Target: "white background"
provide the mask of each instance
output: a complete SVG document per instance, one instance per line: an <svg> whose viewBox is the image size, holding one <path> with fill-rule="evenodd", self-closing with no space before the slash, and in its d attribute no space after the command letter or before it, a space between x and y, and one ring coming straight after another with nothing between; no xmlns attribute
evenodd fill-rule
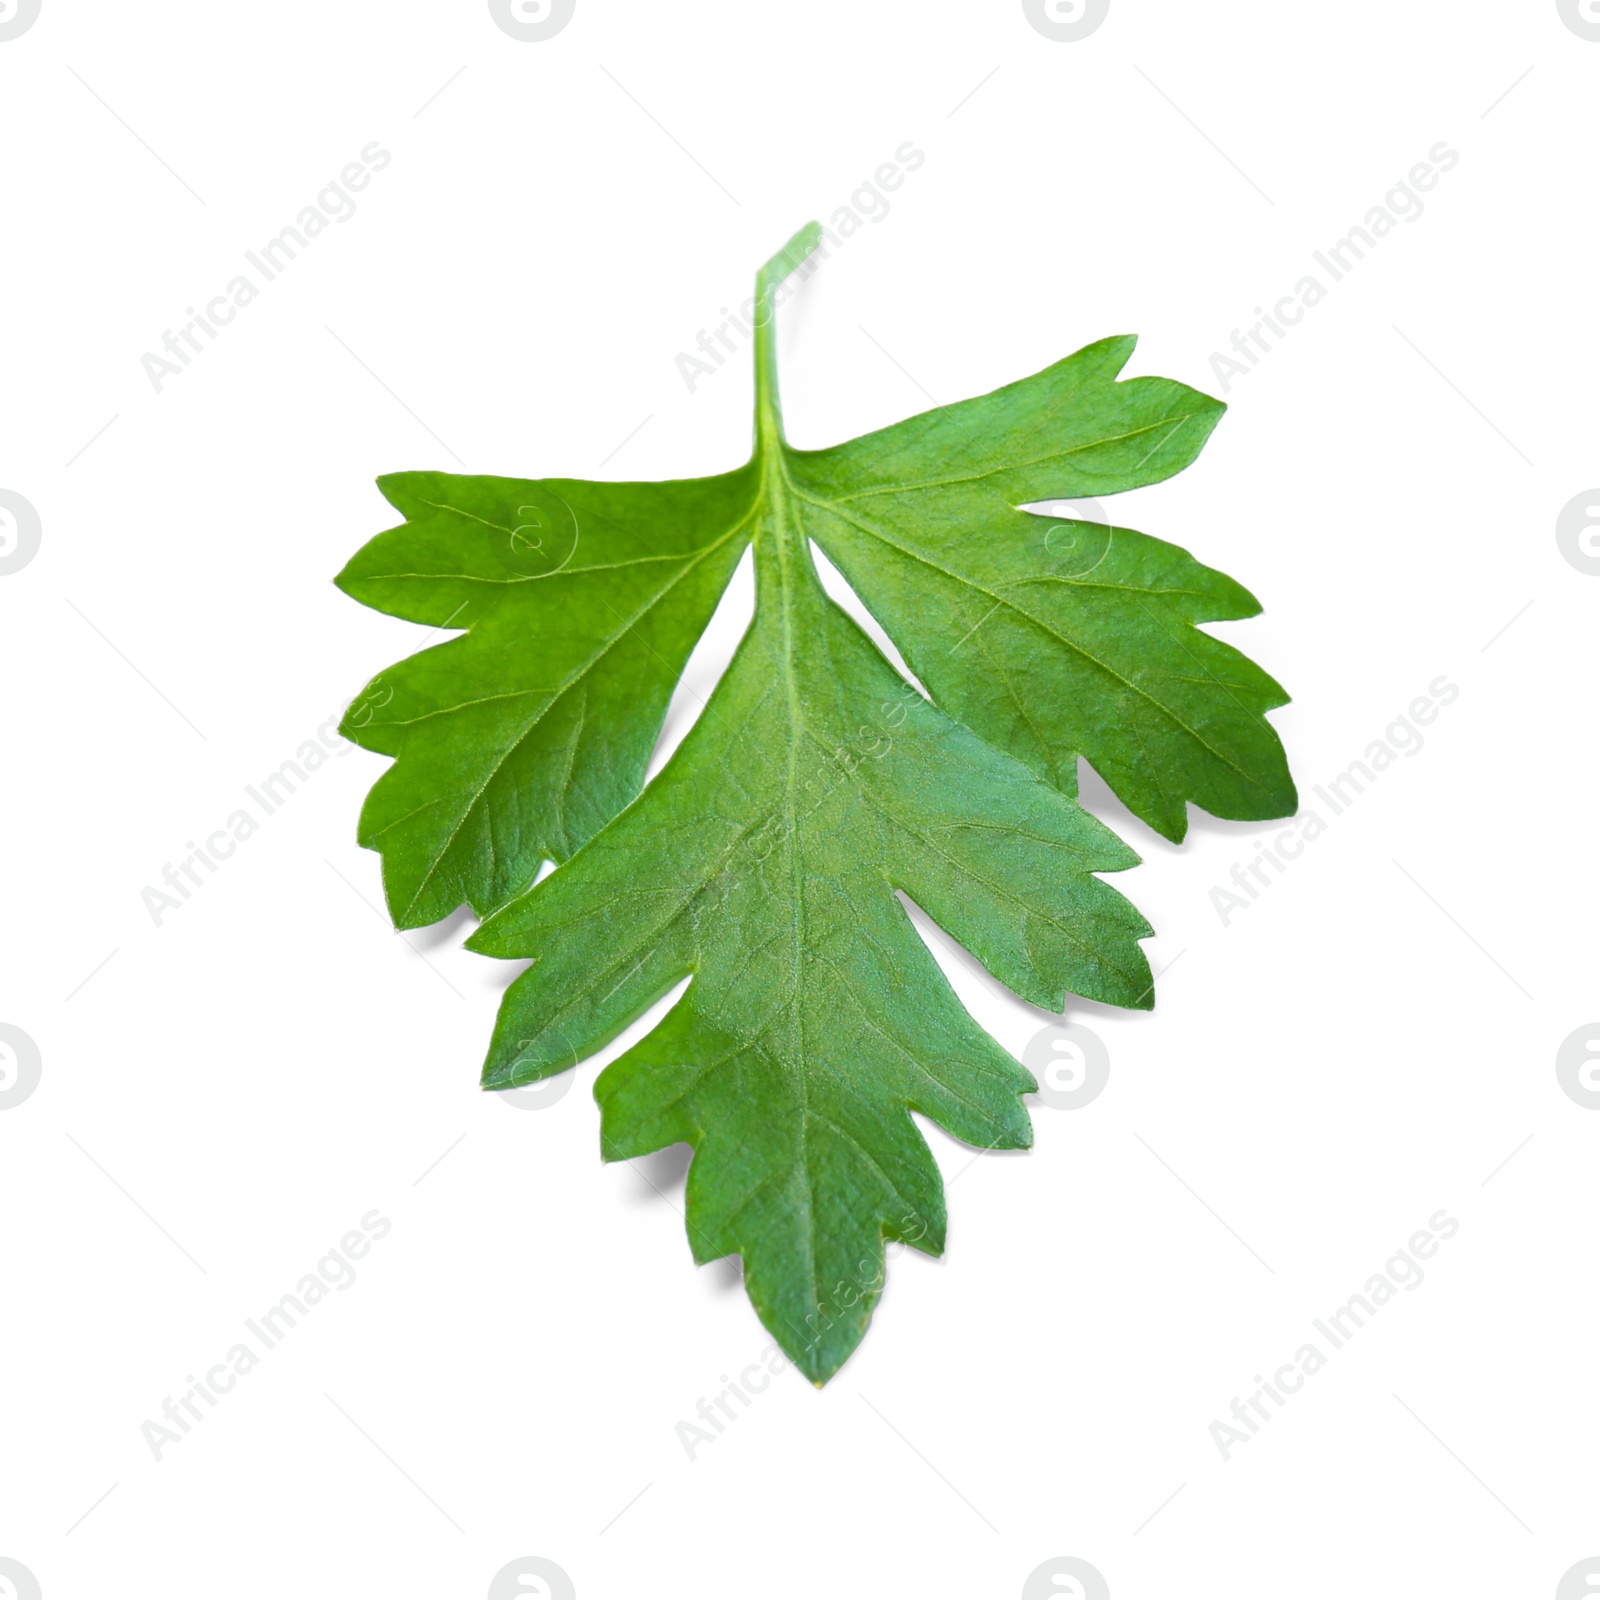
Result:
<svg viewBox="0 0 1600 1600"><path fill-rule="evenodd" d="M5 294L0 483L38 508L41 552L0 584L7 830L2 1020L37 1040L43 1081L0 1121L0 1555L25 1564L46 1596L479 1596L514 1557L556 1561L581 1596L1015 1595L1054 1556L1092 1562L1117 1596L1553 1595L1564 1571L1595 1554L1597 1115L1557 1085L1560 1041L1595 1018L1593 640L1600 581L1561 557L1557 513L1596 482L1594 108L1600 54L1547 3L1328 7L1123 0L1084 42L1045 39L1017 5L584 1L558 38L517 43L477 4L45 4L37 24L0 48ZM329 762L159 928L140 895L422 632L340 596L329 579L391 516L371 480L392 469L666 478L729 469L747 452L751 385L744 355L690 394L673 363L799 224L834 212L907 139L928 159L782 313L789 434L817 446L1013 380L1105 334L1140 333L1134 366L1219 392L1210 361L1443 139L1460 164L1228 397L1231 411L1191 471L1116 503L1118 519L1185 546L1256 592L1265 616L1222 628L1295 696L1275 717L1307 803L1442 674L1460 697L1267 893L1224 927L1209 894L1270 830L1198 817L1183 847L1156 839L1090 778L1085 799L1146 857L1117 883L1155 923L1156 1012L1069 1007L1110 1049L1110 1086L1085 1110L1038 1108L1032 1153L979 1158L930 1129L951 1193L947 1259L902 1255L861 1350L822 1393L787 1371L691 1462L674 1427L768 1345L728 1263L695 1270L683 1235L681 1160L602 1167L590 1065L548 1110L513 1110L475 1085L507 967L461 951L467 920L399 939L379 916L379 861L353 840L380 759L351 749ZM373 139L394 159L335 224L158 395L139 362ZM158 1463L140 1429L375 1207L393 1228L335 1292ZM1207 1430L1444 1207L1460 1232L1258 1435L1225 1462ZM934 931L936 950L975 1014L1016 1052L1050 1019L1009 999ZM692 670L702 693L739 632L742 578Z"/></svg>

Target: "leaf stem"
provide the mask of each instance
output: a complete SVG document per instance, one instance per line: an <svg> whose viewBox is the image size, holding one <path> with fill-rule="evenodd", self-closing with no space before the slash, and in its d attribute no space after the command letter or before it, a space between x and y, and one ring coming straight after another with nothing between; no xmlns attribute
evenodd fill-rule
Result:
<svg viewBox="0 0 1600 1600"><path fill-rule="evenodd" d="M805 225L770 259L759 269L756 277L755 338L756 447L759 454L767 446L781 446L784 439L778 381L775 333L776 309L773 292L817 247L821 239L821 225L814 221Z"/></svg>

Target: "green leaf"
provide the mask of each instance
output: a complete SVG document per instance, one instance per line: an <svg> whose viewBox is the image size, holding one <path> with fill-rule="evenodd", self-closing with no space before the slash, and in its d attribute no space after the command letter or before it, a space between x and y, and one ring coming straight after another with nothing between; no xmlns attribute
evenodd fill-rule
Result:
<svg viewBox="0 0 1600 1600"><path fill-rule="evenodd" d="M771 326L789 274L820 242L813 223L757 275L756 452L739 472L696 481L616 485L408 474L382 481L407 523L369 543L338 580L353 596L390 613L467 633L381 674L345 719L349 736L396 759L363 809L361 842L382 850L389 903L401 926L440 918L465 899L485 918L470 948L532 963L506 992L482 1077L488 1089L526 1084L569 1069L601 1048L686 977L692 981L661 1023L599 1076L603 1157L614 1161L689 1142L688 1232L697 1262L740 1253L753 1306L796 1365L823 1383L858 1345L883 1286L887 1240L939 1254L946 1234L942 1181L912 1112L980 1149L1027 1146L1030 1076L965 1013L898 898L911 900L1026 1002L1060 1011L1068 993L1133 1008L1153 1004L1143 917L1099 875L1133 866L1138 857L1076 803L1076 760L1085 756L1135 812L1176 840L1191 801L1225 817L1268 818L1296 807L1280 744L1262 714L1286 699L1269 677L1195 624L1258 610L1248 593L1174 547L1127 529L1028 513L1029 503L1113 493L1167 477L1193 461L1223 407L1165 379L1117 381L1134 341L1104 340L1022 382L822 452L794 451L782 437ZM756 615L701 715L657 777L639 792L672 688L746 544L754 542ZM821 587L812 542L843 570L932 697L907 682Z"/></svg>

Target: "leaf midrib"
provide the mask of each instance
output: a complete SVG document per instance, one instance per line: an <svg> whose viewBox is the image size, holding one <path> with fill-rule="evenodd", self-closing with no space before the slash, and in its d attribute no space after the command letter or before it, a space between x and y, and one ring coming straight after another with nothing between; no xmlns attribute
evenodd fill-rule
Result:
<svg viewBox="0 0 1600 1600"><path fill-rule="evenodd" d="M1139 437L1169 423L1173 424L1173 434L1184 422L1207 413L1192 411L1175 417L1169 416L1122 434L1109 435L1074 446L1029 459L997 466L981 472L961 474L909 484L876 485L839 498L838 503L889 494L906 493L973 482L980 482L995 476L1062 459L1089 450ZM870 434L837 449L844 450L881 437ZM819 456L832 452L820 451L813 453Z"/></svg>

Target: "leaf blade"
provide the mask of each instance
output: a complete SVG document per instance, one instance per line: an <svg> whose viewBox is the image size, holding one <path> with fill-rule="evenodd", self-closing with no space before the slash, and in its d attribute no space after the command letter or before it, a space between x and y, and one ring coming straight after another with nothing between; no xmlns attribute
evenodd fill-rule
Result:
<svg viewBox="0 0 1600 1600"><path fill-rule="evenodd" d="M365 748L395 758L364 806L358 841L383 853L386 896L398 927L421 926L450 914L463 900L482 916L527 886L545 859L564 860L637 793L673 687L747 543L752 484L748 472L667 484L607 485L568 480L473 479L438 473L393 475L382 486L407 521L365 545L336 580L354 599L409 620L465 630L459 637L424 650L379 675L347 714L341 731Z"/></svg>
<svg viewBox="0 0 1600 1600"><path fill-rule="evenodd" d="M1119 492L1157 481L1192 462L1224 407L1166 379L1115 380L1134 342L1103 340L1031 378L837 448L798 456L795 475L809 506L811 533L900 646L911 668L938 699L987 739L1012 753L1066 793L1076 794L1076 759L1087 758L1134 813L1174 842L1184 837L1190 801L1222 817L1251 820L1290 813L1297 801L1280 741L1264 714L1288 701L1280 686L1238 651L1200 630L1200 623L1252 616L1261 608L1248 591L1173 546L1127 528L1043 516L1021 508L1029 503ZM964 471L929 476L954 439L960 446ZM962 650L982 655L984 672L954 658ZM1073 426L1061 427L1058 413L1069 404L1079 410ZM1049 448L1037 443L1038 430L1052 430Z"/></svg>

